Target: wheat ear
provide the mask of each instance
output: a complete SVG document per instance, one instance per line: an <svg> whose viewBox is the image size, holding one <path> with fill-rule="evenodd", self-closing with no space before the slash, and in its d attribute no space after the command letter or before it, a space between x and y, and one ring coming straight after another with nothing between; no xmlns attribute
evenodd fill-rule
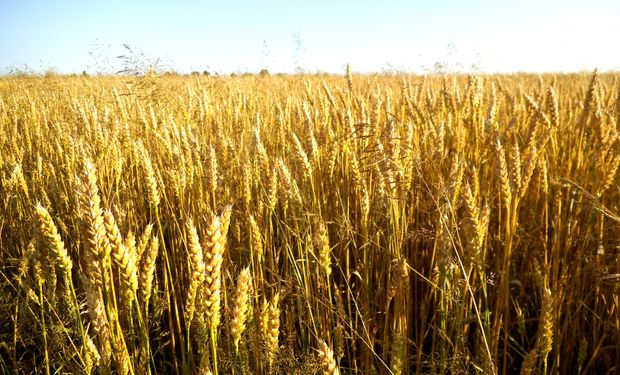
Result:
<svg viewBox="0 0 620 375"><path fill-rule="evenodd" d="M38 202L35 209L39 226L39 230L53 256L57 262L58 266L62 269L65 274L70 276L73 264L68 254L64 244L52 219L48 211Z"/></svg>
<svg viewBox="0 0 620 375"><path fill-rule="evenodd" d="M318 256L320 266L325 273L327 279L329 277L332 271L331 268L331 257L330 259L331 252L328 234L327 229L323 221L319 221L315 241L319 249Z"/></svg>
<svg viewBox="0 0 620 375"><path fill-rule="evenodd" d="M251 249L252 255L256 257L258 264L262 264L263 254L263 245L261 233L260 229L253 215L250 214L249 219L250 223L251 245Z"/></svg>
<svg viewBox="0 0 620 375"><path fill-rule="evenodd" d="M149 312L148 311L148 306L152 291L152 283L156 264L156 260L159 250L159 241L156 235L151 241L148 251L146 251L146 256L143 264L139 274L140 276L140 283L144 309L145 313Z"/></svg>
<svg viewBox="0 0 620 375"><path fill-rule="evenodd" d="M207 240L204 253L205 263L205 286L204 291L206 299L204 302L211 329L215 329L219 325L220 319L221 291L220 292L221 280L220 275L225 241L220 231L221 219L219 216L213 216L211 222L206 231Z"/></svg>
<svg viewBox="0 0 620 375"><path fill-rule="evenodd" d="M239 344L242 334L245 329L245 324L247 317L248 304L252 285L252 280L249 267L247 267L241 271L238 278L231 324L231 332L233 339L236 353L239 354Z"/></svg>
<svg viewBox="0 0 620 375"><path fill-rule="evenodd" d="M323 369L323 374L328 375L339 375L339 370L336 363L333 350L327 345L325 341L319 339L319 344L318 353L322 369Z"/></svg>
<svg viewBox="0 0 620 375"><path fill-rule="evenodd" d="M109 209L104 212L104 223L106 230L106 234L112 250L112 255L119 268L123 284L129 305L135 296L138 286L136 262L133 255L129 251L128 247L123 244L122 237L119 230L113 215Z"/></svg>
<svg viewBox="0 0 620 375"><path fill-rule="evenodd" d="M269 304L266 316L266 323L264 328L266 328L266 340L269 363L270 368L273 368L273 365L278 348L278 344L280 321L280 310L278 306L279 300L279 293L276 293Z"/></svg>
<svg viewBox="0 0 620 375"><path fill-rule="evenodd" d="M104 271L107 267L110 261L110 255L111 249L107 239L100 199L97 185L96 170L93 164L88 160L84 166L80 187L78 194L79 198L80 214L82 220L83 232L86 238L85 242L87 249L85 259L89 276L89 281L96 287L103 287L105 275Z"/></svg>
<svg viewBox="0 0 620 375"><path fill-rule="evenodd" d="M187 223L188 239L188 248L192 270L188 292L185 304L185 313L186 325L188 328L191 324L195 310L195 298L199 288L205 280L205 265L203 259L203 253L196 228L191 220Z"/></svg>

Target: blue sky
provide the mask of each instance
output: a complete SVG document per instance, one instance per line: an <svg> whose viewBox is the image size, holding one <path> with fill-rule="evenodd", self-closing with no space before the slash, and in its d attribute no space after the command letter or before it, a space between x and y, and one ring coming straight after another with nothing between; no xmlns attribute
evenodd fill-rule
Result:
<svg viewBox="0 0 620 375"><path fill-rule="evenodd" d="M147 58L159 58L162 65L183 72L207 70L220 73L255 71L265 68L272 72L292 72L299 68L309 71L343 72L345 64L349 63L354 71L363 72L391 70L422 71L432 69L440 62L446 69L466 71L474 66L486 72L537 71L577 71L598 68L602 70L620 69L620 0L563 1L549 0L462 1L450 0L422 1L323 1L153 1L58 1L0 0L0 72L28 67L36 71L54 69L62 73L107 71L112 72L122 69L121 60L116 57L124 53L123 44L128 44L143 52Z"/></svg>

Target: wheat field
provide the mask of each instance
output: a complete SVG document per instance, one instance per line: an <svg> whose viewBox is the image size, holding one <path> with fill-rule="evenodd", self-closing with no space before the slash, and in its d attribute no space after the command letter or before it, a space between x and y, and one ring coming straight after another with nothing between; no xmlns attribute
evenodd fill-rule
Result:
<svg viewBox="0 0 620 375"><path fill-rule="evenodd" d="M153 73L140 77L3 77L0 86L0 373L177 374L597 374L620 373L620 133L620 83L616 74L465 76L356 75L348 71L345 76L314 75L211 77L159 76Z"/></svg>

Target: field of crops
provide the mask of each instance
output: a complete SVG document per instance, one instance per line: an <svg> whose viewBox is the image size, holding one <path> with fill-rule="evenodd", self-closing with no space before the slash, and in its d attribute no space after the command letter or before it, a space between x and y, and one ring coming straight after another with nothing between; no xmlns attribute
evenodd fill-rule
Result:
<svg viewBox="0 0 620 375"><path fill-rule="evenodd" d="M620 373L620 83L614 74L415 77L350 75L342 76L128 77L6 77L0 79L0 373L201 374L463 374Z"/></svg>

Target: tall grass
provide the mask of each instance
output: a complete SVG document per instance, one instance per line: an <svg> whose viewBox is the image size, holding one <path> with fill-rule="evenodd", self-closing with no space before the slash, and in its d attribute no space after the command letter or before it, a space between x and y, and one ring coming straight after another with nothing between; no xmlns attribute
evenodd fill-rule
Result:
<svg viewBox="0 0 620 375"><path fill-rule="evenodd" d="M612 373L620 371L620 218L619 149L620 85L615 74L469 77L359 76L347 69L346 77L322 76L195 78L149 76L128 81L122 78L21 77L0 79L0 315L0 373L236 373L483 374Z"/></svg>

